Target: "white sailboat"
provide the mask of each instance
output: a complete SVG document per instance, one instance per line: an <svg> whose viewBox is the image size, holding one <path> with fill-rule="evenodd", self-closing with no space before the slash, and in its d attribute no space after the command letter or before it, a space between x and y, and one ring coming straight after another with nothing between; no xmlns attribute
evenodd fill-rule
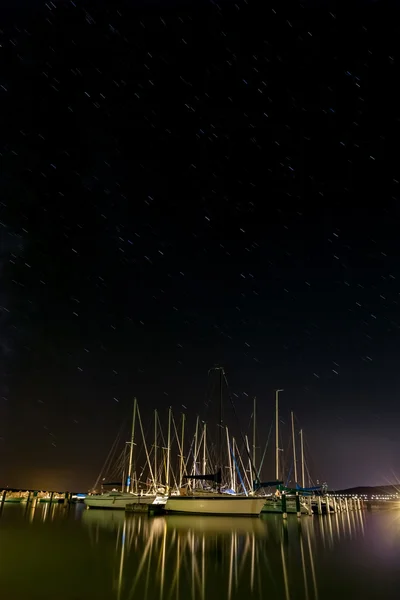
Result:
<svg viewBox="0 0 400 600"><path fill-rule="evenodd" d="M177 513L209 515L244 516L259 516L265 503L265 499L254 496L236 496L220 493L211 493L202 495L175 496L168 498L165 507L166 512Z"/></svg>
<svg viewBox="0 0 400 600"><path fill-rule="evenodd" d="M158 497L153 494L143 494L143 495L131 493L121 492L115 490L97 495L88 495L84 500L85 505L90 508L107 509L118 509L125 510L128 503L129 504L135 503L146 504L160 504L164 503L162 497Z"/></svg>
<svg viewBox="0 0 400 600"><path fill-rule="evenodd" d="M186 476L189 478L195 479L212 480L217 486L217 492L199 492L199 490L194 490L186 495L175 496L169 497L165 506L166 512L175 513L211 515L240 516L259 516L266 499L254 496L241 496L221 493L220 489L221 479L221 469L222 465L221 454L222 414L223 382L225 378L225 373L223 367L217 367L212 370L219 371L220 379L220 405L218 445L219 471L211 475L200 475Z"/></svg>
<svg viewBox="0 0 400 600"><path fill-rule="evenodd" d="M132 425L131 439L129 443L130 447L128 471L126 481L126 491L113 490L99 494L89 494L84 500L85 505L89 508L121 510L125 510L128 504L165 504L167 498L154 492L141 493L133 492L133 479L132 475L133 459L133 453L135 430L136 416L138 416L140 426L142 430L139 409L137 405L137 399L134 397L134 403ZM144 441L147 459L149 460L145 439ZM122 487L124 487L125 481L125 475L123 475Z"/></svg>

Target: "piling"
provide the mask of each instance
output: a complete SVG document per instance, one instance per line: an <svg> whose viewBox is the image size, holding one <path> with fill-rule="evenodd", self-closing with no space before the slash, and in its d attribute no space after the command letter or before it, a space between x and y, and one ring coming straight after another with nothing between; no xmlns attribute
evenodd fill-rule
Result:
<svg viewBox="0 0 400 600"><path fill-rule="evenodd" d="M51 492L49 501L50 505L51 506L53 498L54 492Z"/></svg>
<svg viewBox="0 0 400 600"><path fill-rule="evenodd" d="M31 499L31 491L28 491L28 495L25 509L25 513L27 513L30 503Z"/></svg>
<svg viewBox="0 0 400 600"><path fill-rule="evenodd" d="M38 491L34 491L33 494L33 496L31 502L31 506L32 508L36 508L38 501Z"/></svg>
<svg viewBox="0 0 400 600"><path fill-rule="evenodd" d="M348 500L346 496L345 499L345 510L347 513L349 509L348 508Z"/></svg>
<svg viewBox="0 0 400 600"><path fill-rule="evenodd" d="M301 512L300 499L299 494L300 493L296 492L296 511L298 519L300 516L301 518Z"/></svg>
<svg viewBox="0 0 400 600"><path fill-rule="evenodd" d="M357 506L358 510L361 510L361 505L360 498L357 498Z"/></svg>
<svg viewBox="0 0 400 600"><path fill-rule="evenodd" d="M0 511L2 510L5 502L6 494L6 490L3 490L0 502Z"/></svg>
<svg viewBox="0 0 400 600"><path fill-rule="evenodd" d="M321 498L319 495L317 499L318 514L321 515L322 515L322 507Z"/></svg>
<svg viewBox="0 0 400 600"><path fill-rule="evenodd" d="M337 508L336 499L337 498L333 497L333 512L335 513L337 512Z"/></svg>
<svg viewBox="0 0 400 600"><path fill-rule="evenodd" d="M287 519L287 511L286 500L286 496L283 492L281 499L281 505L282 509L283 519Z"/></svg>
<svg viewBox="0 0 400 600"><path fill-rule="evenodd" d="M65 509L66 508L69 506L69 499L70 495L69 492L65 492L63 505Z"/></svg>
<svg viewBox="0 0 400 600"><path fill-rule="evenodd" d="M312 499L310 495L307 500L308 502L309 515L312 516L313 516L312 503Z"/></svg>

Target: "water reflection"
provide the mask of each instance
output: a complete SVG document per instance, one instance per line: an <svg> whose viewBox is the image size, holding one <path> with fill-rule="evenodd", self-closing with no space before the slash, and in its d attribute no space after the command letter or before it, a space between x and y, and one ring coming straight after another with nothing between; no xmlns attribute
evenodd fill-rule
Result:
<svg viewBox="0 0 400 600"><path fill-rule="evenodd" d="M149 517L137 515L125 515L123 511L81 510L85 507L65 507L48 503L35 508L7 506L0 518L0 551L5 591L13 592L13 597L32 597L29 586L31 578L20 578L14 566L33 573L41 598L56 597L60 600L72 599L143 600L259 600L267 597L278 600L315 600L338 597L341 577L346 579L349 593L356 593L364 583L359 568L373 572L375 557L392 565L396 575L398 553L391 550L400 550L400 521L396 515L373 515L358 511L320 516L283 519L281 515L267 515L258 519L184 516ZM362 598L376 598L369 589L365 584ZM377 577L375 592L383 584ZM383 586L390 580L385 576ZM364 534L371 536L364 542Z"/></svg>
<svg viewBox="0 0 400 600"><path fill-rule="evenodd" d="M181 599L204 600L210 596L234 600L245 594L251 598L260 598L274 590L274 595L290 600L301 598L308 600L319 600L318 579L315 558L315 540L319 537L324 547L332 549L342 536L352 537L354 531L359 535L363 533L362 512L355 512L350 515L338 514L315 518L290 519L284 522L279 515L270 515L264 519L173 516L149 518L140 516L126 516L120 512L87 510L82 514L82 521L87 528L92 545L101 543L103 535L115 534L117 573L115 591L117 600L123 597L128 600L139 594L146 599L156 598L160 600Z"/></svg>

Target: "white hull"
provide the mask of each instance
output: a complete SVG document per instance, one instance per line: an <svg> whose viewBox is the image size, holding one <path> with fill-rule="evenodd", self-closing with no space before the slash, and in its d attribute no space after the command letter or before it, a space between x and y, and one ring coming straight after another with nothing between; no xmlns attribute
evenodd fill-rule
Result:
<svg viewBox="0 0 400 600"><path fill-rule="evenodd" d="M156 495L146 495L142 496L131 494L103 494L99 495L87 496L84 500L85 505L91 508L106 509L115 509L125 510L127 505L136 503L143 504L153 504L156 499Z"/></svg>
<svg viewBox="0 0 400 600"><path fill-rule="evenodd" d="M254 497L244 497L232 496L217 495L209 497L203 496L178 496L169 498L165 506L166 512L179 513L183 513L217 515L259 516L262 509L265 503L265 499Z"/></svg>

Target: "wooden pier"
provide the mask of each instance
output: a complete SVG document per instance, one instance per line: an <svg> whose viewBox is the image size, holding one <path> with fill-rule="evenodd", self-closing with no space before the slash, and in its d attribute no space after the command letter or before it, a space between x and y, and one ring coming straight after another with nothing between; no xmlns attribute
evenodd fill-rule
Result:
<svg viewBox="0 0 400 600"><path fill-rule="evenodd" d="M25 489L23 490L11 488L0 488L0 512L6 503L21 504L35 508L40 503L56 503L61 504L65 507L69 506L72 501L72 497L76 494L69 492L34 490Z"/></svg>
<svg viewBox="0 0 400 600"><path fill-rule="evenodd" d="M287 519L289 513L294 513L299 517L304 516L321 515L325 515L340 512L346 512L362 510L367 507L364 499L356 496L352 497L335 495L315 496L304 496L296 495L296 497L290 496L283 494L280 500L275 503L278 505L280 504L279 509L262 511L262 514L274 513L281 513L284 519ZM288 501L295 500L296 506L296 511L288 510Z"/></svg>

